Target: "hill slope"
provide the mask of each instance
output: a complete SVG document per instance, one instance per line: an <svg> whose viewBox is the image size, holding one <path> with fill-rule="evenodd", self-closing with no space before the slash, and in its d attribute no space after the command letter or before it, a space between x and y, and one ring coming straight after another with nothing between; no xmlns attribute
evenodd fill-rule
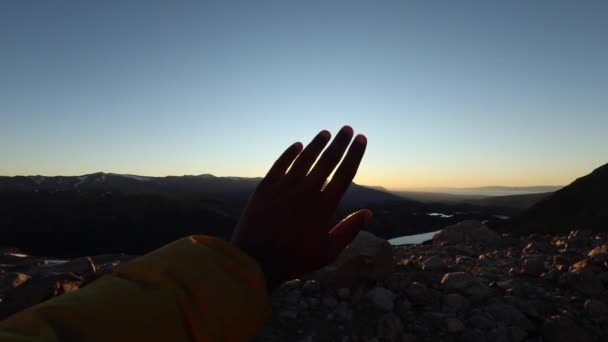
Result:
<svg viewBox="0 0 608 342"><path fill-rule="evenodd" d="M605 164L584 177L579 178L569 185L549 196L509 222L497 228L503 231L509 231L526 234L532 232L564 232L574 229L589 229L597 231L608 231L608 164Z"/></svg>

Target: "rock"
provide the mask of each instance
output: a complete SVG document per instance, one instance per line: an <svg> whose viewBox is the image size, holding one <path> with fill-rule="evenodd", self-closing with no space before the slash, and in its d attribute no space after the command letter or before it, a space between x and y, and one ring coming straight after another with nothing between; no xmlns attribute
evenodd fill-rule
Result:
<svg viewBox="0 0 608 342"><path fill-rule="evenodd" d="M412 308L412 306L411 302L407 299L403 299L403 301L401 303L400 307L402 311L407 312Z"/></svg>
<svg viewBox="0 0 608 342"><path fill-rule="evenodd" d="M497 241L499 239L499 235L480 222L475 220L466 220L453 225L446 227L438 233L433 236L433 245L437 245L441 246L446 245L452 245L466 243L481 243Z"/></svg>
<svg viewBox="0 0 608 342"><path fill-rule="evenodd" d="M473 327L482 330L489 330L495 327L496 327L496 322L484 316L480 315L473 315L469 320L469 324Z"/></svg>
<svg viewBox="0 0 608 342"><path fill-rule="evenodd" d="M337 305L335 312L336 316L340 319L346 321L351 321L353 318L353 312L350 308L347 303L343 302L342 302Z"/></svg>
<svg viewBox="0 0 608 342"><path fill-rule="evenodd" d="M337 257L335 261L306 277L309 279L314 279L324 283L334 284L344 287L350 286L358 279L379 279L385 276L391 272L393 268L393 249L389 242L365 231L361 231L350 245Z"/></svg>
<svg viewBox="0 0 608 342"><path fill-rule="evenodd" d="M79 258L73 259L63 263L55 264L51 264L47 266L39 268L43 276L54 274L69 273L74 273L86 277L91 275L96 272L96 267L93 261L90 257L83 257Z"/></svg>
<svg viewBox="0 0 608 342"><path fill-rule="evenodd" d="M567 265L568 263L568 259L565 257L561 255L555 255L553 258L553 260L552 265L556 266L561 265Z"/></svg>
<svg viewBox="0 0 608 342"><path fill-rule="evenodd" d="M508 333L504 327L498 327L489 331L486 336L488 341L497 342L510 342L508 337L507 336Z"/></svg>
<svg viewBox="0 0 608 342"><path fill-rule="evenodd" d="M482 283L477 279L475 279L473 283L468 287L464 289L463 293L470 297L472 299L480 299L485 297L491 294L491 289L486 285Z"/></svg>
<svg viewBox="0 0 608 342"><path fill-rule="evenodd" d="M583 271L578 271L568 272L562 275L562 278L560 278L560 283L564 284L570 288L583 294L592 296L596 296L600 294L605 290L604 286L602 282L599 278L589 271L581 270Z"/></svg>
<svg viewBox="0 0 608 342"><path fill-rule="evenodd" d="M387 313L380 317L377 323L377 336L384 341L397 341L398 338L402 333L404 329L403 325L399 317L392 313Z"/></svg>
<svg viewBox="0 0 608 342"><path fill-rule="evenodd" d="M319 292L320 288L320 284L318 281L314 280L308 280L303 283L302 288L301 286L302 290L305 294L313 294Z"/></svg>
<svg viewBox="0 0 608 342"><path fill-rule="evenodd" d="M452 273L447 273L442 277L441 282L445 290L461 290L466 288L472 285L475 281L474 277L468 273L462 272L450 272Z"/></svg>
<svg viewBox="0 0 608 342"><path fill-rule="evenodd" d="M449 313L454 313L465 312L470 307L470 302L466 298L459 294L449 293L451 294L444 295L443 298L442 312Z"/></svg>
<svg viewBox="0 0 608 342"><path fill-rule="evenodd" d="M320 300L318 298L314 297L309 297L307 301L309 306L311 307L315 307L319 305L320 304Z"/></svg>
<svg viewBox="0 0 608 342"><path fill-rule="evenodd" d="M290 304L294 304L299 302L302 296L301 293L302 292L297 289L290 291L285 298L286 302Z"/></svg>
<svg viewBox="0 0 608 342"><path fill-rule="evenodd" d="M323 305L324 305L329 308L335 308L338 304L338 302L334 297L330 296L324 296L322 300Z"/></svg>
<svg viewBox="0 0 608 342"><path fill-rule="evenodd" d="M476 259L468 256L458 255L456 258L456 263L460 265L461 264L471 264L475 263Z"/></svg>
<svg viewBox="0 0 608 342"><path fill-rule="evenodd" d="M341 299L348 299L350 295L350 289L348 288L339 288L337 291L337 296Z"/></svg>
<svg viewBox="0 0 608 342"><path fill-rule="evenodd" d="M10 289L15 288L23 284L28 281L31 277L25 274L14 272L7 272L0 280L0 294Z"/></svg>
<svg viewBox="0 0 608 342"><path fill-rule="evenodd" d="M539 275L545 271L545 261L546 257L544 255L535 254L526 256L523 262L522 267L522 273L535 276Z"/></svg>
<svg viewBox="0 0 608 342"><path fill-rule="evenodd" d="M586 331L569 319L558 315L545 320L541 328L541 333L544 342L570 342L574 341L579 342L591 342L592 340Z"/></svg>
<svg viewBox="0 0 608 342"><path fill-rule="evenodd" d="M526 331L525 331L519 327L515 326L508 327L507 334L509 337L510 342L520 342L524 341L527 336L528 335Z"/></svg>
<svg viewBox="0 0 608 342"><path fill-rule="evenodd" d="M459 341L464 342L486 342L486 340L484 332L479 330L480 329L466 329L461 333Z"/></svg>
<svg viewBox="0 0 608 342"><path fill-rule="evenodd" d="M502 303L498 302L494 302L486 307L486 311L491 314L493 318L497 321L502 323L505 325L511 325L524 326L527 330L533 328L532 324L522 312L512 305Z"/></svg>
<svg viewBox="0 0 608 342"><path fill-rule="evenodd" d="M416 302L421 298L426 298L428 293L428 290L427 286L419 282L412 282L407 288L405 293L412 301Z"/></svg>
<svg viewBox="0 0 608 342"><path fill-rule="evenodd" d="M375 307L384 311L392 311L394 307L395 294L391 291L385 288L381 287L376 287L367 292L367 297L370 301Z"/></svg>
<svg viewBox="0 0 608 342"><path fill-rule="evenodd" d="M278 313L279 317L279 318L285 320L285 319L289 320L293 320L297 319L298 315L298 312L294 310L284 310Z"/></svg>
<svg viewBox="0 0 608 342"><path fill-rule="evenodd" d="M418 340L415 335L408 333L406 333L402 335L402 337L401 342L414 342L418 341Z"/></svg>
<svg viewBox="0 0 608 342"><path fill-rule="evenodd" d="M580 271L588 271L594 273L599 273L603 271L603 264L601 263L596 262L590 259L584 259L578 261L572 265L569 269L569 271L573 272Z"/></svg>
<svg viewBox="0 0 608 342"><path fill-rule="evenodd" d="M441 271L446 269L446 265L443 260L439 256L435 255L425 260L421 268L425 271Z"/></svg>
<svg viewBox="0 0 608 342"><path fill-rule="evenodd" d="M446 321L446 328L449 333L457 333L461 332L465 330L465 326L463 322L460 320L456 318L447 318Z"/></svg>
<svg viewBox="0 0 608 342"><path fill-rule="evenodd" d="M595 248L588 252L587 256L594 261L602 263L608 259L608 244L604 244Z"/></svg>
<svg viewBox="0 0 608 342"><path fill-rule="evenodd" d="M427 286L422 283L418 282L413 282L406 288L405 292L406 296L413 305L418 306L426 305L431 302L431 290Z"/></svg>
<svg viewBox="0 0 608 342"><path fill-rule="evenodd" d="M585 301L584 305L584 309L586 313L590 316L596 317L597 316L608 315L608 306L602 302L598 300L594 299L589 299Z"/></svg>
<svg viewBox="0 0 608 342"><path fill-rule="evenodd" d="M282 284L281 285L280 287L284 289L290 290L297 289L302 286L303 282L301 279L292 279L294 280L290 280Z"/></svg>
<svg viewBox="0 0 608 342"><path fill-rule="evenodd" d="M33 277L20 286L10 290L5 293L5 299L0 307L0 320L20 310L42 302L54 296L58 296L70 292L76 291L84 281L84 279L71 273L59 274L46 277Z"/></svg>
<svg viewBox="0 0 608 342"><path fill-rule="evenodd" d="M522 251L524 254L539 253L545 253L550 250L549 245L550 244L540 241L536 241L536 240L529 243L524 247Z"/></svg>

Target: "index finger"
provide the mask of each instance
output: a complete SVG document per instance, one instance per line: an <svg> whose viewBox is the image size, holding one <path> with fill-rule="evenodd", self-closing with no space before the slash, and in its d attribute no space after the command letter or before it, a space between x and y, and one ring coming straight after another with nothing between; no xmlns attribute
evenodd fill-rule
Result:
<svg viewBox="0 0 608 342"><path fill-rule="evenodd" d="M324 197L328 201L330 205L337 205L348 188L356 174L367 145L367 138L363 135L357 135L349 148L345 158L339 166L331 180L323 190Z"/></svg>

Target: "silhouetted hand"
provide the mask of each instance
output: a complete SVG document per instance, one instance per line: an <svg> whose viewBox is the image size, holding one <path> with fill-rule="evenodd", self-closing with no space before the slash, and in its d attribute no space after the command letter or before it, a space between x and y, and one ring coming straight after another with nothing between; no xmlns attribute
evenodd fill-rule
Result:
<svg viewBox="0 0 608 342"><path fill-rule="evenodd" d="M236 228L232 238L234 244L258 261L265 275L270 291L283 282L309 273L331 262L355 237L364 225L372 216L371 211L364 209L351 214L334 227L330 227L330 221L340 201L355 175L366 148L367 139L362 135L357 135L351 144L353 133L352 127L344 126L313 167L314 162L330 140L331 134L326 130L319 132L304 150L301 143L294 143L280 156L258 186ZM344 159L329 182L327 180L342 158L350 143L350 147Z"/></svg>

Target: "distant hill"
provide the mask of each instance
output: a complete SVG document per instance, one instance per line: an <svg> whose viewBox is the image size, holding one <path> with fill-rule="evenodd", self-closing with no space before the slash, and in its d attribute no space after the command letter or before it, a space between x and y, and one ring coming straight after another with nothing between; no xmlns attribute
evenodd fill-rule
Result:
<svg viewBox="0 0 608 342"><path fill-rule="evenodd" d="M497 186L470 187L468 188L428 188L412 190L401 190L397 191L405 194L410 193L422 194L427 193L450 195L458 197L463 195L466 200L468 195L473 198L492 196L504 196L529 194L553 192L563 187L564 186L556 186L550 185L548 186L529 186L519 187Z"/></svg>
<svg viewBox="0 0 608 342"><path fill-rule="evenodd" d="M0 192L12 191L23 192L46 192L50 193L65 192L116 192L124 194L159 194L172 195L193 193L200 194L219 199L235 201L244 205L262 178L230 177L217 177L209 174L197 175L154 177L99 172L92 174L77 176L56 176L52 177L40 176L26 176L0 177ZM400 196L378 189L358 185L353 183L343 198L342 205L351 206L361 206L389 201L399 200Z"/></svg>
<svg viewBox="0 0 608 342"><path fill-rule="evenodd" d="M497 196L493 196L475 199L470 199L464 200L461 202L475 205L489 207L497 207L519 209L521 210L530 208L537 203L553 194L555 192L547 192L543 193L525 194L517 195Z"/></svg>
<svg viewBox="0 0 608 342"><path fill-rule="evenodd" d="M513 216L521 213L543 199L551 195L553 192L526 194L495 196L489 196L470 194L455 194L427 192L393 191L393 193L404 198L410 199L429 204L466 205L485 208L485 210L500 213L500 215Z"/></svg>
<svg viewBox="0 0 608 342"><path fill-rule="evenodd" d="M569 185L542 200L523 213L497 228L503 231L510 231L525 234L532 232L565 232L575 229L589 229L599 231L608 231L608 164L605 164L584 177L579 178Z"/></svg>
<svg viewBox="0 0 608 342"><path fill-rule="evenodd" d="M121 252L136 254L144 253L183 236L194 234L205 234L229 238L243 208L259 182L261 178L217 177L211 175L152 177L106 173L95 173L81 176L59 176L55 177L33 176L0 177L0 227L2 231L0 247L18 247L32 254L59 256L68 256ZM341 203L341 210L348 211L399 199L397 195L357 185L352 183Z"/></svg>

